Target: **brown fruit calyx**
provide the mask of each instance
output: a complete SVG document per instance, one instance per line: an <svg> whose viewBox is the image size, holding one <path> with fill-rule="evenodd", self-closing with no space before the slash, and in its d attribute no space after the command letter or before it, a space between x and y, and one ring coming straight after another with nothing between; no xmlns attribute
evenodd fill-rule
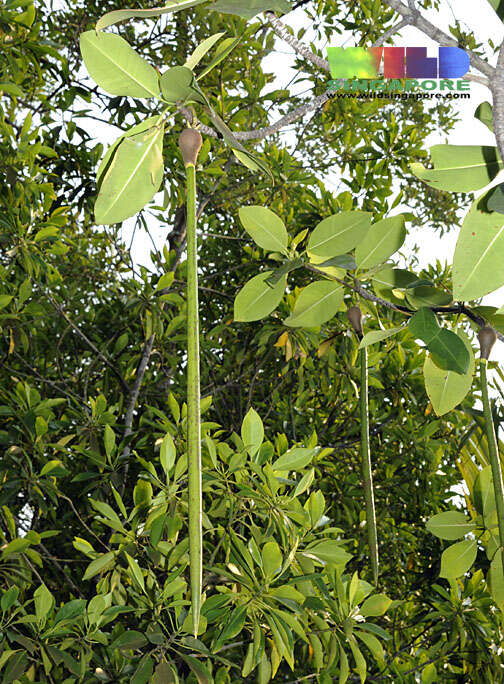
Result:
<svg viewBox="0 0 504 684"><path fill-rule="evenodd" d="M353 306L348 309L347 314L349 320L354 330L360 338L363 335L362 320L363 317L360 308L356 306Z"/></svg>
<svg viewBox="0 0 504 684"><path fill-rule="evenodd" d="M480 351L482 359L488 360L492 349L494 345L497 340L497 336L496 332L491 326L485 326L481 328L478 334L478 338L480 345Z"/></svg>
<svg viewBox="0 0 504 684"><path fill-rule="evenodd" d="M179 136L178 142L182 155L185 166L192 165L196 165L198 155L202 145L202 137L198 130L191 128L185 128Z"/></svg>

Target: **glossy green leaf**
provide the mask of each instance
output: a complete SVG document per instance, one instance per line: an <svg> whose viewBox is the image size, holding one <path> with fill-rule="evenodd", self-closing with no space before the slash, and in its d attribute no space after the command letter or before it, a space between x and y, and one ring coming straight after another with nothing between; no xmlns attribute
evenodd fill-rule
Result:
<svg viewBox="0 0 504 684"><path fill-rule="evenodd" d="M23 90L19 86L14 83L10 82L0 82L0 93L5 93L13 96L22 97L23 95Z"/></svg>
<svg viewBox="0 0 504 684"><path fill-rule="evenodd" d="M329 539L325 539L314 544L303 550L302 554L311 556L321 561L338 565L344 565L353 557L346 552L339 542Z"/></svg>
<svg viewBox="0 0 504 684"><path fill-rule="evenodd" d="M438 514L429 519L426 525L427 530L440 539L451 540L460 539L476 528L476 525L466 517L465 513L458 511L446 511Z"/></svg>
<svg viewBox="0 0 504 684"><path fill-rule="evenodd" d="M292 495L293 497L297 497L306 491L310 487L313 482L315 475L314 469L309 470L311 471L306 472L298 483Z"/></svg>
<svg viewBox="0 0 504 684"><path fill-rule="evenodd" d="M327 259L347 253L364 240L371 226L371 213L359 211L344 211L324 219L317 225L311 234L308 243L307 252L309 257Z"/></svg>
<svg viewBox="0 0 504 684"><path fill-rule="evenodd" d="M493 134L493 113L492 106L489 102L485 101L478 106L474 114L475 118L482 122ZM504 3L500 0L491 0L489 1L502 4L504 10Z"/></svg>
<svg viewBox="0 0 504 684"><path fill-rule="evenodd" d="M482 188L492 181L503 166L502 162L498 158L497 148L486 146L472 146L434 145L430 150L434 169L428 169L419 163L411 163L411 170L416 176L432 187L441 190L453 192L470 192Z"/></svg>
<svg viewBox="0 0 504 684"><path fill-rule="evenodd" d="M132 576L135 579L142 590L145 590L145 582L143 574L136 560L128 554L129 553L124 552L128 563L130 572Z"/></svg>
<svg viewBox="0 0 504 684"><path fill-rule="evenodd" d="M281 471L296 471L304 468L311 463L315 450L310 448L302 448L296 447L291 449L278 458L272 465L273 470L278 472Z"/></svg>
<svg viewBox="0 0 504 684"><path fill-rule="evenodd" d="M490 4L493 8L499 17L500 19L504 20L504 4L503 0L488 0Z"/></svg>
<svg viewBox="0 0 504 684"><path fill-rule="evenodd" d="M384 268L373 278L372 285L376 295L381 298L396 304L407 306L405 291L407 287L418 280L417 276L410 272L403 269L388 268Z"/></svg>
<svg viewBox="0 0 504 684"><path fill-rule="evenodd" d="M216 652L227 642L233 639L238 635L239 635L243 628L247 617L247 605L242 605L237 607L233 610L219 635L216 640L213 647L213 651Z"/></svg>
<svg viewBox="0 0 504 684"><path fill-rule="evenodd" d="M495 602L499 607L501 611L504 609L504 574L502 564L502 555L499 548L495 553L490 566L487 579L490 593Z"/></svg>
<svg viewBox="0 0 504 684"><path fill-rule="evenodd" d="M160 80L160 84L162 96L165 101L172 103L180 102L185 103L194 103L207 104L206 98L197 84L193 72L185 66L175 66L165 71L162 75Z"/></svg>
<svg viewBox="0 0 504 684"><path fill-rule="evenodd" d="M214 56L209 63L197 76L198 81L204 78L206 75L226 58L242 40L242 35L232 38L227 38L223 40L216 49Z"/></svg>
<svg viewBox="0 0 504 684"><path fill-rule="evenodd" d="M343 303L343 290L342 286L335 282L328 280L321 280L312 283L304 288L297 299L292 313L288 318L284 320L284 324L290 327L313 327L318 326L333 318L340 309Z"/></svg>
<svg viewBox="0 0 504 684"><path fill-rule="evenodd" d="M44 583L35 590L34 595L35 615L39 621L45 620L45 619L54 606L54 597Z"/></svg>
<svg viewBox="0 0 504 684"><path fill-rule="evenodd" d="M94 30L85 32L80 37L80 46L85 65L90 75L97 84L107 92L114 95L137 97L155 97L159 95L158 75L155 69L139 55L135 51L124 39L117 35L113 34L98 33Z"/></svg>
<svg viewBox="0 0 504 684"><path fill-rule="evenodd" d="M355 254L356 264L359 269L369 269L385 261L403 245L406 236L405 219L403 215L390 217L376 223L371 226L365 237L357 246Z"/></svg>
<svg viewBox="0 0 504 684"><path fill-rule="evenodd" d="M149 117L139 124L132 127L126 131L120 136L109 146L100 163L97 169L96 176L98 188L99 188L104 172L107 170L111 160L120 143L127 137L131 137L135 135L152 129L160 124L161 120L161 116Z"/></svg>
<svg viewBox="0 0 504 684"><path fill-rule="evenodd" d="M413 308L430 307L436 307L447 306L452 303L453 300L452 295L440 289L427 285L423 285L416 287L410 287L406 288L405 293L407 301Z"/></svg>
<svg viewBox="0 0 504 684"><path fill-rule="evenodd" d="M384 615L392 603L392 601L389 597L382 593L378 593L367 598L362 605L360 611L363 616L368 617L374 617Z"/></svg>
<svg viewBox="0 0 504 684"><path fill-rule="evenodd" d="M287 231L283 222L275 213L265 207L259 206L246 206L239 209L239 217L242 224L245 229L255 242L259 246L268 251L277 251L287 254Z"/></svg>
<svg viewBox="0 0 504 684"><path fill-rule="evenodd" d="M475 367L475 359L471 344L469 339L465 333L461 332L456 334L461 338L465 345L470 357L469 368L465 374L461 374L448 370L440 369L428 356L425 360L423 368L425 385L427 394L431 402L436 415L440 416L444 415L459 405L471 389Z"/></svg>
<svg viewBox="0 0 504 684"><path fill-rule="evenodd" d="M224 31L212 35L207 38L201 43L199 44L187 60L184 66L192 70L198 65L201 60L214 45L219 41L221 37L225 35Z"/></svg>
<svg viewBox="0 0 504 684"><path fill-rule="evenodd" d="M290 3L286 0L217 0L209 9L227 14L234 14L246 19L251 19L261 12L268 11L277 11L283 13L287 13L292 9Z"/></svg>
<svg viewBox="0 0 504 684"><path fill-rule="evenodd" d="M504 285L504 260L502 256L504 249L504 216L498 213L486 213L480 210L476 201L472 206L464 221L460 231L455 251L453 263L453 294L455 300L472 300L483 296L495 290Z"/></svg>
<svg viewBox="0 0 504 684"><path fill-rule="evenodd" d="M181 654L181 656L186 663L189 667L197 680L198 684L213 684L214 680L212 676L206 666L198 659L188 655Z"/></svg>
<svg viewBox="0 0 504 684"><path fill-rule="evenodd" d="M441 559L441 566L440 577L448 579L455 579L465 574L473 564L476 558L477 552L477 542L474 540L465 540L448 547L443 553Z"/></svg>
<svg viewBox="0 0 504 684"><path fill-rule="evenodd" d="M134 630L129 631L126 631L121 634L111 643L110 647L114 649L126 650L143 648L148 642L147 639L141 632Z"/></svg>
<svg viewBox="0 0 504 684"><path fill-rule="evenodd" d="M280 303L283 297L286 285L286 276L283 276L280 280L274 287L270 287L266 281L272 273L272 271L267 271L257 275L247 282L235 298L234 307L234 317L235 321L246 322L259 320L269 315Z"/></svg>
<svg viewBox="0 0 504 684"><path fill-rule="evenodd" d="M263 570L267 580L270 581L280 572L283 562L283 557L279 545L275 542L267 542L263 547L261 553Z"/></svg>
<svg viewBox="0 0 504 684"><path fill-rule="evenodd" d="M375 344L381 341L397 334L406 327L402 326L397 326L399 327L390 328L386 330L382 330L372 331L365 334L362 339L359 345L359 349Z"/></svg>
<svg viewBox="0 0 504 684"><path fill-rule="evenodd" d="M167 477L169 472L175 464L176 453L175 446L172 438L170 434L166 432L166 434L162 441L160 448L160 462L163 469Z"/></svg>
<svg viewBox="0 0 504 684"><path fill-rule="evenodd" d="M88 566L84 574L83 579L86 580L90 579L102 571L111 567L115 559L116 555L114 552L109 552L93 560Z"/></svg>
<svg viewBox="0 0 504 684"><path fill-rule="evenodd" d="M493 187L480 198L478 200L478 208L487 213L496 212L500 214L504 214L504 183L501 183Z"/></svg>
<svg viewBox="0 0 504 684"><path fill-rule="evenodd" d="M162 150L164 130L165 126L161 125L142 133L124 138L120 143L103 177L95 206L95 214L96 222L100 224L111 224L120 222L134 215L139 211L149 202L159 189L163 176L163 157Z"/></svg>
<svg viewBox="0 0 504 684"><path fill-rule="evenodd" d="M17 586L13 586L6 590L2 595L0 603L1 610L4 612L8 611L14 604L17 599L19 594L19 590Z"/></svg>
<svg viewBox="0 0 504 684"><path fill-rule="evenodd" d="M477 511L479 513L486 519L496 510L496 504L492 476L491 466L489 464L479 472L474 482L473 491L474 504Z"/></svg>
<svg viewBox="0 0 504 684"><path fill-rule="evenodd" d="M96 25L96 30L99 31L104 29L121 21L132 18L139 19L153 18L165 14L191 8L203 4L209 0L188 0L179 2L168 2L162 7L149 9L139 10L128 9L111 11L100 18Z"/></svg>
<svg viewBox="0 0 504 684"><path fill-rule="evenodd" d="M379 640L375 636L364 631L355 631L355 635L365 644L378 664L383 667L385 660L385 655L384 650Z"/></svg>
<svg viewBox="0 0 504 684"><path fill-rule="evenodd" d="M413 336L422 340L426 345L431 354L436 365L445 370L451 370L461 374L466 374L470 366L470 354L465 344L460 337L445 328L441 328L434 313L429 308L422 308L409 319L408 326Z"/></svg>
<svg viewBox="0 0 504 684"><path fill-rule="evenodd" d="M252 408L250 408L245 417L242 423L241 431L241 435L245 448L252 459L261 447L264 437L264 429L262 421L257 412Z"/></svg>

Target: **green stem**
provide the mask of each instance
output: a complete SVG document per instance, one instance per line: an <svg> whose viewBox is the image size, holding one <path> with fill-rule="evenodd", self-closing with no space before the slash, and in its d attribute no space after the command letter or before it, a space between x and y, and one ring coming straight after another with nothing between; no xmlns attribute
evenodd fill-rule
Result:
<svg viewBox="0 0 504 684"><path fill-rule="evenodd" d="M367 348L363 347L360 351L361 377L360 400L361 438L361 448L362 470L363 482L366 506L366 522L368 533L368 539L373 577L375 585L378 583L378 545L372 474L369 440L369 424L368 389Z"/></svg>
<svg viewBox="0 0 504 684"><path fill-rule="evenodd" d="M194 164L186 164L187 188L187 320L188 342L187 375L187 450L188 458L189 540L191 593L192 616L194 637L197 637L199 624L201 605L202 563L202 502L201 479L200 392L199 346L198 286L197 259L196 212L196 170Z"/></svg>
<svg viewBox="0 0 504 684"><path fill-rule="evenodd" d="M487 368L487 359L480 359L480 365L483 406L485 421L488 446L492 472L493 485L497 511L499 536L501 550L502 564L504 569L504 490L501 464L490 404L488 391Z"/></svg>

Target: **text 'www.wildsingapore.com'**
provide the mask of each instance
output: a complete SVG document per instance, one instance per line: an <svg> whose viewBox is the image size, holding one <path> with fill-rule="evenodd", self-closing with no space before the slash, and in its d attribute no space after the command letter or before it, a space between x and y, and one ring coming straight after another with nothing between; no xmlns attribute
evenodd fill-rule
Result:
<svg viewBox="0 0 504 684"><path fill-rule="evenodd" d="M467 92L391 92L364 90L365 91L346 91L336 90L329 87L328 93L331 98L353 99L366 100L375 99L392 101L403 100L447 100L470 99L471 95Z"/></svg>

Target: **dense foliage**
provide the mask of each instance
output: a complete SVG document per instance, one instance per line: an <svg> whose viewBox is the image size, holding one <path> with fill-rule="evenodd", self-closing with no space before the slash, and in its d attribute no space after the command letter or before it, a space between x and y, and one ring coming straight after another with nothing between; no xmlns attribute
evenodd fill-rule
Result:
<svg viewBox="0 0 504 684"><path fill-rule="evenodd" d="M95 221L95 202L106 179L105 146L92 136L95 118L125 131L161 113L153 100L109 94L87 77L78 43L82 33L92 39L98 19L124 5L114 2L34 4L29 0L12 0L0 8L0 320L2 344L0 374L0 532L1 620L0 673L4 682L131 682L350 681L500 681L503 588L489 451L475 362L476 332L485 320L504 333L503 314L478 305L479 282L500 278L501 265L483 262L477 275L455 277L456 299L473 300L472 309L452 302L452 270L438 263L420 272L411 253L406 271L393 268L404 237L429 222L441 231L455 230L479 182L455 169L444 189L435 189L450 151L442 150L426 170L425 138L434 130L449 132L457 113L443 102L427 109L421 102L328 100L321 108L289 124L290 135L276 133L240 150L221 120L235 133L269 126L269 109L278 118L325 92L327 76L298 54L295 65L310 91L305 96L269 86L279 74L264 73L261 61L278 47L268 22L231 13L243 3L222 2L218 12L203 3L147 21L122 22L106 35L119 34L159 73L183 65L205 39L222 31L230 51L210 69L218 44L194 68L202 76L188 106L203 125L218 128L221 137L206 136L198 162L199 218L203 520L203 604L197 639L191 633L187 521L185 175L176 141L186 115L174 106L165 113L157 204L138 209L135 229L149 238L154 220L167 232L165 244L151 252L151 266L139 265L123 237L119 218L102 213L102 226ZM319 37L332 41L348 29L363 46L375 41L396 22L387 3L356 0L296 3ZM369 425L380 560L379 586L372 584L360 455L361 343L347 320L347 307L358 304L364 313L369 387ZM333 237L347 211L359 217L362 241L376 225L387 245L375 264L369 247L338 243L333 254L317 251L328 219ZM274 300L258 313L244 289L256 277L270 297L265 270L276 279ZM474 205L460 233L470 235L482 207ZM262 226L275 227L279 249L261 238ZM264 3L260 9L285 11L284 2ZM495 369L493 395L499 398L501 370ZM335 192L324 181L335 171L339 185ZM503 418L500 402L492 408L496 427ZM455 27L462 46L478 47ZM449 549L461 543L470 563ZM474 151L476 169L489 161ZM269 208L259 221L253 207Z"/></svg>

